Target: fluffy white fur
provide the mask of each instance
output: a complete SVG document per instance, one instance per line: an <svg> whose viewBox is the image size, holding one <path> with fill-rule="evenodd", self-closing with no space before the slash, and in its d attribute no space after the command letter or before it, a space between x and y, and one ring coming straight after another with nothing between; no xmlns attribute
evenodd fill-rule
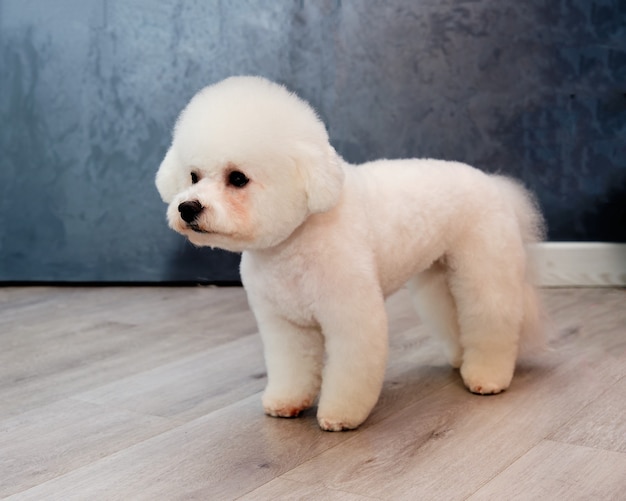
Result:
<svg viewBox="0 0 626 501"><path fill-rule="evenodd" d="M504 177L488 175L465 164L427 159L381 160L353 167L341 159L330 145L326 129L309 105L281 86L257 77L233 77L200 91L182 112L173 133L173 142L158 171L156 183L163 200L170 204L167 213L170 226L195 244L242 252L241 276L263 340L269 381L262 400L267 415L293 417L314 404L319 393L317 420L324 430L353 429L366 419L379 397L385 370L388 346L385 298L408 282L420 315L442 336L450 363L459 370L470 392L485 394L499 393L510 385L520 343L537 333L539 326L539 305L529 277L525 244L541 239L542 219L531 198L518 184ZM184 202L196 203L198 215L181 218ZM232 171L250 180L243 187L232 183Z"/></svg>

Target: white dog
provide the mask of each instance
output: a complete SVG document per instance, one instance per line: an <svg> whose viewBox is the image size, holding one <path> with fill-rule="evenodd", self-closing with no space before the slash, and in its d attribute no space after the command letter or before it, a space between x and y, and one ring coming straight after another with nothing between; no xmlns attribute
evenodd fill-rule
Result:
<svg viewBox="0 0 626 501"><path fill-rule="evenodd" d="M451 365L459 369L465 385L473 393L492 394L507 389L513 376L519 344L539 329L539 308L534 289L530 282L525 244L541 239L542 219L531 197L518 184L501 176L491 176L462 163L426 159L382 160L357 166L346 164L330 145L326 129L311 107L281 86L257 77L233 77L201 90L183 110L174 129L173 142L158 171L156 183L163 200L170 204L167 213L170 226L195 244L242 252L241 276L263 340L268 379L262 405L270 416L293 417L314 404L319 393L317 420L324 430L354 429L366 419L379 398L385 371L388 346L385 298L408 282L421 316L442 336Z"/></svg>

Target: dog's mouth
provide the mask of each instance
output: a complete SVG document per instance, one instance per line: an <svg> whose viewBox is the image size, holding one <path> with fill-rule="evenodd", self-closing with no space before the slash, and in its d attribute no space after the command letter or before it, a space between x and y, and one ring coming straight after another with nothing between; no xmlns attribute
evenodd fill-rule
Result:
<svg viewBox="0 0 626 501"><path fill-rule="evenodd" d="M196 223L187 223L187 228L195 232L195 233L206 234L211 234L215 232L209 231L201 227Z"/></svg>

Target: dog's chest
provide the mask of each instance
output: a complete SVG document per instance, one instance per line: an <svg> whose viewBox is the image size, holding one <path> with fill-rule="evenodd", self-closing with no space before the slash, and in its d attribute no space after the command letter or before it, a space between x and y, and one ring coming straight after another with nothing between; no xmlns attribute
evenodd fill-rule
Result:
<svg viewBox="0 0 626 501"><path fill-rule="evenodd" d="M253 309L260 308L269 308L276 314L298 325L307 326L316 326L315 313L316 294L317 286L315 276L308 272L306 263L289 260L289 262L279 263L274 260L264 260L256 258L244 253L242 257L241 268L242 281L248 295L250 304Z"/></svg>

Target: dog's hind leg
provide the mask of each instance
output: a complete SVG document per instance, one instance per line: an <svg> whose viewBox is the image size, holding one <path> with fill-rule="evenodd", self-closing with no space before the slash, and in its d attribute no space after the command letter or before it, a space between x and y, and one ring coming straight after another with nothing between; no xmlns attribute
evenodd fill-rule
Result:
<svg viewBox="0 0 626 501"><path fill-rule="evenodd" d="M460 372L465 384L471 392L482 394L498 393L509 387L514 372L524 311L523 289L525 284L524 275L524 251L517 235L508 234L504 228L498 235L498 240L475 237L473 242L466 241L461 251L451 257L450 287L457 307L460 331L460 340L463 350L463 358Z"/></svg>
<svg viewBox="0 0 626 501"><path fill-rule="evenodd" d="M433 328L442 342L449 363L455 368L460 368L462 361L462 347L461 347L456 305L447 282L447 268L442 262L436 262L427 270L411 278L407 284L411 293L413 302L422 321Z"/></svg>

